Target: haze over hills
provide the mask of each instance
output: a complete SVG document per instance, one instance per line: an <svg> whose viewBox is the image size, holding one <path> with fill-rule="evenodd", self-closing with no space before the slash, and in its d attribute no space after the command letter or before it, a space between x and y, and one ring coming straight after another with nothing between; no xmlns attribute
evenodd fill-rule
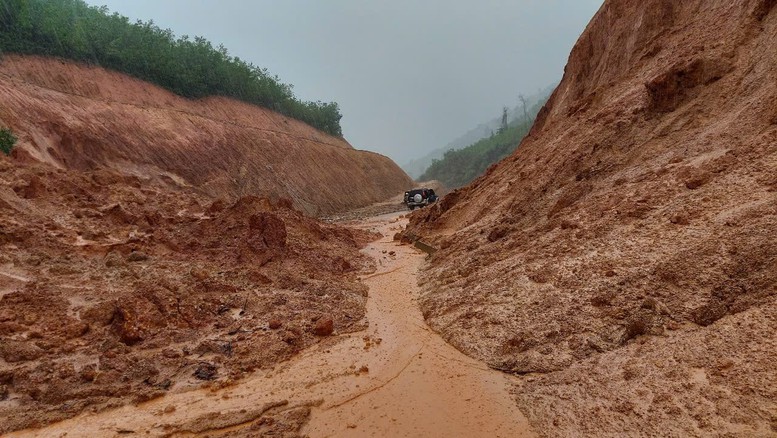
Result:
<svg viewBox="0 0 777 438"><path fill-rule="evenodd" d="M513 152L522 140L529 132L538 113L545 103L544 99L531 106L527 106L512 122L507 122L509 116L505 113L500 127L488 136L467 147L457 150L450 150L445 153L442 159L433 161L432 165L428 168L420 178L422 180L438 180L445 186L449 188L457 188L465 185L484 173L488 168Z"/></svg>
<svg viewBox="0 0 777 438"><path fill-rule="evenodd" d="M432 151L422 157L411 160L401 165L402 169L412 178L417 179L430 167L434 160L438 160L442 158L446 151L462 149L475 143L489 136L498 131L502 118L499 108L494 112L499 115L473 128L450 142L445 146ZM527 108L531 108L537 104L545 101L556 86L549 86L533 95L525 97ZM508 108L508 121L512 123L525 114L522 102L512 108Z"/></svg>
<svg viewBox="0 0 777 438"><path fill-rule="evenodd" d="M413 214L406 235L439 247L422 279L425 289L419 302L427 322L453 345L499 369L522 376L514 391L519 405L541 436L774 436L777 431L777 208L777 56L777 2L770 0L639 0L607 0L573 49L562 80L519 149L473 183L446 196L438 205Z"/></svg>

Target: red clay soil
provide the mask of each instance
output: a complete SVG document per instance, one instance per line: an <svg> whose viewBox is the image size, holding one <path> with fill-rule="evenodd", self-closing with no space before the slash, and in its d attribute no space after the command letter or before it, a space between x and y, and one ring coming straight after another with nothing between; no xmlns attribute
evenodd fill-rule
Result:
<svg viewBox="0 0 777 438"><path fill-rule="evenodd" d="M16 154L22 159L33 159L64 168L82 170L112 169L123 173L163 181L173 186L194 186L211 196L232 199L247 195L292 199L295 207L311 215L326 215L383 201L412 186L412 180L391 160L376 153L355 150L343 139L330 136L298 121L259 107L220 97L192 100L184 99L148 83L98 67L39 57L6 55L0 63L0 122L13 130L20 139Z"/></svg>
<svg viewBox="0 0 777 438"><path fill-rule="evenodd" d="M139 178L105 170L86 172L58 170L46 165L23 166L0 155L0 419L0 433L47 424L82 412L138 402L203 385L226 385L253 370L270 367L329 335L362 329L367 287L357 280L357 272L374 264L358 251L373 235L319 223L291 208L291 202L242 197L234 204L168 188ZM276 414L277 420L305 414L294 409Z"/></svg>
<svg viewBox="0 0 777 438"><path fill-rule="evenodd" d="M652 435L661 436L777 436L777 50L777 2L770 0L607 0L574 47L561 83L541 113L531 133L516 152L469 186L447 196L436 206L414 213L405 237L421 237L440 248L431 261L420 303L428 323L459 349L505 371L525 375L515 391L517 402L536 430L548 436Z"/></svg>

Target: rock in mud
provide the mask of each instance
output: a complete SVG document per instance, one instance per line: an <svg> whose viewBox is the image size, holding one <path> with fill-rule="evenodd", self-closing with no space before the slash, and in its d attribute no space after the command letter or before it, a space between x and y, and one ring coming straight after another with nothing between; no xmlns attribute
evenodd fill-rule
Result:
<svg viewBox="0 0 777 438"><path fill-rule="evenodd" d="M136 262L147 261L150 257L145 253L141 251L133 251L135 252L131 252L127 258L128 261L132 262Z"/></svg>
<svg viewBox="0 0 777 438"><path fill-rule="evenodd" d="M703 186L708 183L711 179L711 174L704 172L696 172L691 175L685 182L686 187L691 190L695 190Z"/></svg>
<svg viewBox="0 0 777 438"><path fill-rule="evenodd" d="M722 303L713 301L702 306L694 310L691 315L692 322L705 327L710 325L722 318L728 313L727 307Z"/></svg>
<svg viewBox="0 0 777 438"><path fill-rule="evenodd" d="M93 382L97 376L97 372L95 364L90 364L85 366L80 370L79 375L82 381L87 382Z"/></svg>
<svg viewBox="0 0 777 438"><path fill-rule="evenodd" d="M0 355L6 362L11 363L31 361L39 358L45 354L45 351L32 343L8 340L0 341Z"/></svg>
<svg viewBox="0 0 777 438"><path fill-rule="evenodd" d="M96 327L103 327L110 324L116 311L115 305L110 302L106 301L91 306L81 311L80 316L81 320Z"/></svg>
<svg viewBox="0 0 777 438"><path fill-rule="evenodd" d="M509 231L509 228L501 226L490 231L486 239L490 242L495 242L501 239L507 235Z"/></svg>
<svg viewBox="0 0 777 438"><path fill-rule="evenodd" d="M138 219L136 216L129 212L120 204L114 204L98 209L103 214L105 218L117 225L129 225L137 223Z"/></svg>
<svg viewBox="0 0 777 438"><path fill-rule="evenodd" d="M122 343L129 345L133 345L143 340L144 338L137 314L133 309L128 308L118 307L113 318L114 329Z"/></svg>
<svg viewBox="0 0 777 438"><path fill-rule="evenodd" d="M329 336L333 334L334 328L334 321L330 318L320 318L316 323L313 329L313 333L318 336Z"/></svg>
<svg viewBox="0 0 777 438"><path fill-rule="evenodd" d="M687 214L680 213L673 215L670 219L670 223L677 225L685 226L690 224L690 220Z"/></svg>
<svg viewBox="0 0 777 438"><path fill-rule="evenodd" d="M111 268L120 267L126 265L126 261L116 252L110 252L105 258L104 262L105 266Z"/></svg>
<svg viewBox="0 0 777 438"><path fill-rule="evenodd" d="M203 362L198 365L193 374L194 377L201 380L214 380L217 376L217 368L214 364Z"/></svg>
<svg viewBox="0 0 777 438"><path fill-rule="evenodd" d="M262 213L253 215L249 219L249 229L251 234L260 236L262 241L267 247L274 248L282 248L286 246L287 233L286 226L282 219L275 215L270 213Z"/></svg>
<svg viewBox="0 0 777 438"><path fill-rule="evenodd" d="M28 199L34 199L42 197L46 195L47 191L47 187L40 177L34 175L30 180L28 184L18 189L18 194L22 197Z"/></svg>

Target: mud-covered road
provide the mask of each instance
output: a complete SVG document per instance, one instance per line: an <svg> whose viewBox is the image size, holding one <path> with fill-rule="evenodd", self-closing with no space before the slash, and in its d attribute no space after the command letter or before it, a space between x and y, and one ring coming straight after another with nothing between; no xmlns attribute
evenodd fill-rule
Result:
<svg viewBox="0 0 777 438"><path fill-rule="evenodd" d="M426 326L417 304L418 291L417 280L425 255L408 245L398 245L391 237L404 223L397 213L362 220L352 226L379 231L384 237L363 250L376 261L377 271L362 278L369 287L367 309L368 328L363 331L326 340L272 370L261 371L231 385L170 394L145 403L77 417L41 429L16 432L10 437L149 436L262 436L262 427L284 424L278 436L343 437L509 437L532 436L527 422L509 393L510 378L461 353L446 343ZM269 415L268 421L256 421Z"/></svg>

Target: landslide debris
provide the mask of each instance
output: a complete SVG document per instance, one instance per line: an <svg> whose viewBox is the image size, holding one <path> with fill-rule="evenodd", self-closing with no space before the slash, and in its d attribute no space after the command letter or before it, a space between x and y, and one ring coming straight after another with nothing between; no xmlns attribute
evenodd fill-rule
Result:
<svg viewBox="0 0 777 438"><path fill-rule="evenodd" d="M548 436L654 435L681 436L772 436L777 434L777 169L777 55L777 15L774 1L731 1L607 0L573 49L563 79L518 150L471 185L450 194L433 207L414 213L404 238L419 238L438 247L424 276L421 306L428 323L459 349L505 371L526 376L515 392L518 404L538 431Z"/></svg>
<svg viewBox="0 0 777 438"><path fill-rule="evenodd" d="M357 272L373 264L358 251L372 236L368 233L320 223L293 209L290 200L273 201L248 196L229 203L185 191L170 191L166 185L112 171L74 172L43 165L20 165L0 156L0 419L0 433L53 422L82 412L144 401L169 392L205 385L225 386L255 369L272 367L327 335L362 329L367 288L357 280Z"/></svg>
<svg viewBox="0 0 777 438"><path fill-rule="evenodd" d="M14 153L18 160L46 162L60 168L83 170L107 169L165 183L174 188L196 188L211 196L232 201L248 194L260 195L271 199L289 198L297 209L314 216L328 215L370 205L388 199L412 186L412 180L389 158L372 152L356 150L343 138L331 136L296 120L263 108L222 97L213 97L195 100L186 99L146 82L98 67L34 56L3 55L0 65L0 120L19 137Z"/></svg>

